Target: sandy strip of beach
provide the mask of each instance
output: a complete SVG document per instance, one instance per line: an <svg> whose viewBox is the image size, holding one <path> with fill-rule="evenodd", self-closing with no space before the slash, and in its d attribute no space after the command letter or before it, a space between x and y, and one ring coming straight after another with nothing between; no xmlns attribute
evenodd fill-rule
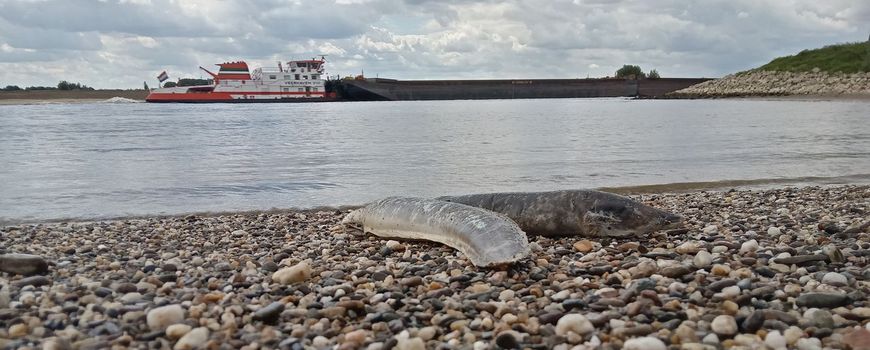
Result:
<svg viewBox="0 0 870 350"><path fill-rule="evenodd" d="M532 256L505 270L477 269L455 250L434 243L387 241L338 225L345 212L334 210L143 218L83 223L69 222L8 226L0 229L0 254L27 253L43 257L49 269L29 277L0 272L0 348L92 349L101 348L149 348L410 349L521 348L544 349L666 349L764 348L838 349L870 344L870 268L870 186L829 186L634 195L635 199L685 216L685 228L631 238L531 238Z"/></svg>

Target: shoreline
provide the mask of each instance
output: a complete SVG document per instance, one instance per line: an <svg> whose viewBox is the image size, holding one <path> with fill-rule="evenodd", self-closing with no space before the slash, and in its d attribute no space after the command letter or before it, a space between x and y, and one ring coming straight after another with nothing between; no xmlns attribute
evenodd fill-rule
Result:
<svg viewBox="0 0 870 350"><path fill-rule="evenodd" d="M870 185L870 174L853 174L849 175L827 177L815 176L809 176L786 178L776 178L700 181L606 187L590 188L594 190L609 192L626 196L632 196L656 194L675 194L700 191L758 190L792 187L825 186ZM365 203L348 203L335 205L318 205L307 207L273 207L266 209L254 209L203 211L194 211L177 213L120 215L97 217L66 217L44 218L14 218L0 217L0 227L15 225L60 223L65 222L92 222L155 218L162 218L169 219L190 216L200 216L211 217L225 215L238 215L271 214L296 212L341 211L356 209L360 207Z"/></svg>
<svg viewBox="0 0 870 350"><path fill-rule="evenodd" d="M870 185L836 186L646 194L635 197L643 202L685 216L685 228L628 238L530 237L532 255L506 270L476 269L458 252L433 242L388 241L338 225L345 211L282 212L130 219L114 221L49 223L0 227L4 241L0 253L31 253L46 259L49 270L41 276L25 277L0 273L0 349L54 344L79 348L132 347L253 347L368 349L468 348L513 347L568 349L573 347L614 349L640 343L641 348L660 349L667 344L691 348L787 346L806 348L842 348L859 344L870 335L870 271L867 252L870 248Z"/></svg>
<svg viewBox="0 0 870 350"><path fill-rule="evenodd" d="M113 90L68 90L64 91L52 90L10 91L0 91L0 106L5 105L25 105L40 104L63 103L84 103L101 102L116 97L125 98L140 101L144 101L149 92L142 90Z"/></svg>

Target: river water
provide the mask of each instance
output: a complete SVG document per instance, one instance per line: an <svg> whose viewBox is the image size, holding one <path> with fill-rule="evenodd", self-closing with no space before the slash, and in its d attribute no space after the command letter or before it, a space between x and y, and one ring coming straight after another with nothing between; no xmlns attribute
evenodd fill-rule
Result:
<svg viewBox="0 0 870 350"><path fill-rule="evenodd" d="M870 183L870 103L863 101L549 99L529 100L361 102L296 104L226 104L192 105L128 103L0 105L0 221L11 222L68 218L89 219L125 216L359 204L388 195L429 196L496 191L530 191L573 188L589 188L750 179L749 183Z"/></svg>

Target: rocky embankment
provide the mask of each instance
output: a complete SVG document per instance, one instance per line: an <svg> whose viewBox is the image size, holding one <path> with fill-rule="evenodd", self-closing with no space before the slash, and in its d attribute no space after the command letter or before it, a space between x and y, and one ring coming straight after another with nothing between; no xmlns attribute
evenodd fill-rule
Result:
<svg viewBox="0 0 870 350"><path fill-rule="evenodd" d="M0 348L85 349L195 349L326 349L523 348L542 349L765 349L867 348L870 343L870 269L869 186L849 186L828 188L793 188L759 191L702 192L643 196L642 201L685 215L686 227L639 238L597 239L531 237L532 256L505 271L476 269L453 249L433 243L386 241L338 226L343 213L332 211L142 219L100 222L5 226L0 234Z"/></svg>
<svg viewBox="0 0 870 350"><path fill-rule="evenodd" d="M732 75L698 84L673 92L667 96L673 97L696 98L738 97L763 96L836 96L841 95L870 97L870 73L857 73L851 74L818 72L781 72L756 70Z"/></svg>

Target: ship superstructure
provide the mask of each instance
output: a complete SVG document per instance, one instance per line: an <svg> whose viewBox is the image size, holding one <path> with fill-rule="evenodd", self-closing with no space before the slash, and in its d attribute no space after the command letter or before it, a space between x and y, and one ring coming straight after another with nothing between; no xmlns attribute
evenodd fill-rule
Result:
<svg viewBox="0 0 870 350"><path fill-rule="evenodd" d="M213 84L177 87L165 87L152 90L146 99L147 102L307 102L335 100L335 92L326 92L326 81L324 71L325 60L321 58L286 62L286 67L279 62L277 68L257 68L251 71L245 61L219 63L218 73L214 73L202 67L199 67L213 78Z"/></svg>

